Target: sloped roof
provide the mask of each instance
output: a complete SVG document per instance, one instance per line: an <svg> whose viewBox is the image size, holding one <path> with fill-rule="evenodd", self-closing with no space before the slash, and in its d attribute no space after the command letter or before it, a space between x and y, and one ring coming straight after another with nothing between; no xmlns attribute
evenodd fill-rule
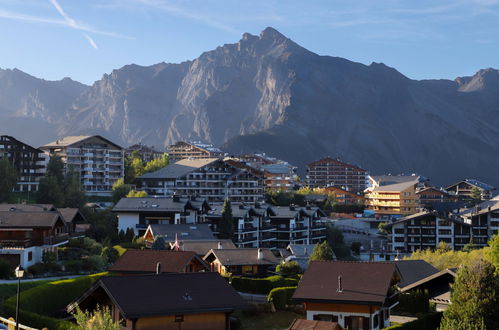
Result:
<svg viewBox="0 0 499 330"><path fill-rule="evenodd" d="M271 250L263 248L261 249L263 254L263 259L258 259L258 248L244 248L240 249L214 249L210 250L204 258L206 260L208 256L213 255L218 259L221 264L225 266L234 265L275 265L279 263L278 259L274 255Z"/></svg>
<svg viewBox="0 0 499 330"><path fill-rule="evenodd" d="M419 280L412 283L408 284L403 287L400 287L402 292L404 292L410 290L423 284L431 281L440 277L448 277L455 278L457 275L457 270L455 269L445 269L441 271L438 271Z"/></svg>
<svg viewBox="0 0 499 330"><path fill-rule="evenodd" d="M0 211L8 211L15 210L27 212L34 212L51 211L55 211L56 209L53 204L13 204L4 203L0 204Z"/></svg>
<svg viewBox="0 0 499 330"><path fill-rule="evenodd" d="M145 273L155 273L158 261L161 265L161 273L176 273L183 272L186 266L190 263L192 259L197 259L202 265L206 264L194 252L188 251L147 250L132 250L128 249L109 269L109 271L116 272Z"/></svg>
<svg viewBox="0 0 499 330"><path fill-rule="evenodd" d="M175 202L173 198L169 198L139 197L132 197L128 198L123 198L117 203L113 209L113 212L184 212L185 207L189 205L187 200L180 200Z"/></svg>
<svg viewBox="0 0 499 330"><path fill-rule="evenodd" d="M76 143L83 142L83 141L94 137L103 140L108 143L111 144L120 149L122 149L122 147L111 141L99 135L95 135L93 136L67 136L51 142L44 145L40 147L41 149L53 147L65 147L70 146Z"/></svg>
<svg viewBox="0 0 499 330"><path fill-rule="evenodd" d="M291 325L288 330L342 330L342 327L336 322L323 321L311 320L299 319L295 319Z"/></svg>
<svg viewBox="0 0 499 330"><path fill-rule="evenodd" d="M334 302L351 302L381 305L384 303L393 278L400 276L394 263L372 262L321 261L315 261L311 263L301 279L292 299L299 301ZM342 290L338 293L338 276L341 276L342 282Z"/></svg>
<svg viewBox="0 0 499 330"><path fill-rule="evenodd" d="M358 171L361 171L366 172L366 170L359 167L358 166L346 163L338 159L334 159L330 157L327 157L320 159L306 165L309 167L317 165L323 163L333 163L341 165L347 167L355 169Z"/></svg>
<svg viewBox="0 0 499 330"><path fill-rule="evenodd" d="M179 241L202 240L214 240L216 239L211 229L209 224L151 224L146 230L152 232L154 237L161 237L167 242L174 242L177 236Z"/></svg>
<svg viewBox="0 0 499 330"><path fill-rule="evenodd" d="M218 158L202 158L198 159L183 159L175 163L162 168L154 172L147 173L139 177L139 179L174 179L179 178L187 174L196 170L219 160Z"/></svg>
<svg viewBox="0 0 499 330"><path fill-rule="evenodd" d="M313 251L316 245L312 244L288 244L287 249L291 251L292 255L296 256L297 257L309 257Z"/></svg>
<svg viewBox="0 0 499 330"><path fill-rule="evenodd" d="M395 192L399 192L407 189L419 183L420 182L416 179L411 180L413 181L406 181L398 183L383 185L378 186L374 187L371 191Z"/></svg>
<svg viewBox="0 0 499 330"><path fill-rule="evenodd" d="M0 228L50 228L54 227L57 222L60 221L63 223L65 222L59 212L54 211L50 212L45 211L29 212L18 211L0 211Z"/></svg>
<svg viewBox="0 0 499 330"><path fill-rule="evenodd" d="M78 208L61 208L57 209L61 214L63 218L66 222L73 222L75 218L79 213L82 218L83 218Z"/></svg>
<svg viewBox="0 0 499 330"><path fill-rule="evenodd" d="M87 301L96 299L92 293L100 289L104 291L118 308L123 316L128 319L165 315L171 315L191 313L195 314L215 312L229 312L247 307L247 305L238 293L232 288L228 282L215 272L198 272L196 273L178 273L105 277L101 279L79 298L66 307L68 311L74 310L78 305Z"/></svg>
<svg viewBox="0 0 499 330"><path fill-rule="evenodd" d="M490 185L475 179L466 179L457 182L451 185L446 188L447 189L451 188L459 184L464 182L483 190L488 191L492 191L496 189L496 188Z"/></svg>
<svg viewBox="0 0 499 330"><path fill-rule="evenodd" d="M221 243L223 249L235 249L236 247L234 243L229 239L215 239L211 240L193 240L183 241L181 244L181 248L185 251L192 251L198 255L202 256L202 257L206 255L211 249L218 249L218 244Z"/></svg>
<svg viewBox="0 0 499 330"><path fill-rule="evenodd" d="M439 270L430 264L423 260L400 260L395 262L401 275L401 280L398 285L402 290L408 286L429 276L439 272Z"/></svg>

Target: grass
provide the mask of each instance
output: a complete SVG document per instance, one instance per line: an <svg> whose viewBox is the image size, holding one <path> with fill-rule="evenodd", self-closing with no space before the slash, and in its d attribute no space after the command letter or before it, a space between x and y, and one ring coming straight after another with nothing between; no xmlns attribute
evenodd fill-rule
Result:
<svg viewBox="0 0 499 330"><path fill-rule="evenodd" d="M3 301L17 294L17 283L14 283L10 284L0 284L0 301ZM30 289L49 282L52 280L37 280L39 281L22 282L21 280L21 288L20 286L21 291L29 290Z"/></svg>
<svg viewBox="0 0 499 330"><path fill-rule="evenodd" d="M299 318L304 318L304 315L295 313L291 311L278 311L275 313L259 313L254 315L250 315L240 312L234 314L239 318L241 322L241 326L240 330L260 329L273 330L279 330L286 329L290 326L294 319Z"/></svg>

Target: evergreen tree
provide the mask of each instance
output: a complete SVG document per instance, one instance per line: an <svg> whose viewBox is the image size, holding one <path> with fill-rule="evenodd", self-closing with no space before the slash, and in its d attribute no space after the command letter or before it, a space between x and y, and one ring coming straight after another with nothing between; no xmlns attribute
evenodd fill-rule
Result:
<svg viewBox="0 0 499 330"><path fill-rule="evenodd" d="M68 171L64 177L64 206L66 207L77 208L81 209L85 205L86 197L82 187L81 182L80 175L71 167Z"/></svg>
<svg viewBox="0 0 499 330"><path fill-rule="evenodd" d="M471 190L470 197L472 201L474 204L478 204L481 202L482 198L482 192L478 187L474 186L473 186Z"/></svg>
<svg viewBox="0 0 499 330"><path fill-rule="evenodd" d="M499 329L499 275L495 274L495 267L488 262L483 260L473 260L469 264L462 267L458 272L457 278L451 289L451 299L452 303L444 313L440 328L442 330L451 330L482 329L486 330Z"/></svg>
<svg viewBox="0 0 499 330"><path fill-rule="evenodd" d="M166 250L166 245L165 240L161 237L157 237L153 243L151 247L151 249L156 250Z"/></svg>
<svg viewBox="0 0 499 330"><path fill-rule="evenodd" d="M16 184L17 180L17 172L8 159L5 157L0 159L0 202L8 202L11 196L11 194Z"/></svg>
<svg viewBox="0 0 499 330"><path fill-rule="evenodd" d="M321 243L316 245L312 253L309 258L309 262L314 261L326 261L333 260L334 255L332 249L329 245L327 241L325 241Z"/></svg>
<svg viewBox="0 0 499 330"><path fill-rule="evenodd" d="M57 207L61 207L63 205L64 197L61 185L58 182L56 177L52 176L45 176L40 180L39 185L38 191L36 195L37 203L46 204L53 204Z"/></svg>
<svg viewBox="0 0 499 330"><path fill-rule="evenodd" d="M60 156L56 155L52 155L54 156L51 156L47 165L47 170L45 176L48 177L53 177L60 186L62 186L64 182L64 164Z"/></svg>
<svg viewBox="0 0 499 330"><path fill-rule="evenodd" d="M222 217L219 226L219 238L228 239L233 239L234 233L234 222L232 212L232 208L229 199L225 199L222 210Z"/></svg>

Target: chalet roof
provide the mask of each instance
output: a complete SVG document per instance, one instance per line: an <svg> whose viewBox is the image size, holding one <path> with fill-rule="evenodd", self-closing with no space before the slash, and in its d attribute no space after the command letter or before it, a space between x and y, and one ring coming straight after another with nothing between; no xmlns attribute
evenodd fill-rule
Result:
<svg viewBox="0 0 499 330"><path fill-rule="evenodd" d="M406 287L412 284L428 277L429 276L439 272L439 270L434 267L430 264L423 260L400 260L395 262L401 275L401 280L398 285L402 290Z"/></svg>
<svg viewBox="0 0 499 330"><path fill-rule="evenodd" d="M422 278L419 280L409 284L407 284L403 287L399 285L400 288L402 292L404 292L410 290L423 284L431 281L435 279L440 277L447 276L456 277L457 275L457 270L455 269L445 269L441 271L438 271L434 273Z"/></svg>
<svg viewBox="0 0 499 330"><path fill-rule="evenodd" d="M377 186L371 189L371 191L376 191L376 192L380 191L385 192L398 192L403 191L409 188L418 184L420 182L416 179L414 179L410 181L406 181L398 183L389 184Z"/></svg>
<svg viewBox="0 0 499 330"><path fill-rule="evenodd" d="M214 239L210 240L189 240L181 242L181 247L183 251L192 251L198 255L202 257L206 255L211 249L218 249L219 243L223 244L222 245L222 249L235 249L236 247L232 240L228 239ZM169 243L173 245L173 242Z"/></svg>
<svg viewBox="0 0 499 330"><path fill-rule="evenodd" d="M471 216L483 214L494 211L499 210L499 200L495 199L491 199L483 202L476 206L467 208L459 212L458 215L463 216Z"/></svg>
<svg viewBox="0 0 499 330"><path fill-rule="evenodd" d="M345 166L346 167L352 168L358 170L356 171L361 171L366 172L366 170L359 167L355 165L350 164L343 162L342 161L338 159L334 159L330 157L326 157L321 159L320 159L308 164L307 163L307 167L310 167L318 165L324 163L333 163Z"/></svg>
<svg viewBox="0 0 499 330"><path fill-rule="evenodd" d="M232 216L235 218L242 218L249 214L255 214L264 215L266 208L256 208L252 205L247 205L239 203L231 203ZM208 213L207 217L221 217L223 208L223 204L215 204L211 206L211 212Z"/></svg>
<svg viewBox="0 0 499 330"><path fill-rule="evenodd" d="M313 251L316 245L312 244L290 244L287 246L287 250L289 250L292 254L293 255L297 257L309 257Z"/></svg>
<svg viewBox="0 0 499 330"><path fill-rule="evenodd" d="M207 260L211 254L224 266L237 265L277 265L279 262L277 258L274 255L271 250L263 248L261 249L263 254L263 259L258 259L258 248L244 248L242 249L213 249L209 251L203 259Z"/></svg>
<svg viewBox="0 0 499 330"><path fill-rule="evenodd" d="M12 136L8 135L0 135L1 138L7 138L7 142L8 141L16 142L23 145L29 149L33 152L35 152L42 153L43 151L38 148L36 148L23 142Z"/></svg>
<svg viewBox="0 0 499 330"><path fill-rule="evenodd" d="M154 172L147 173L139 177L139 179L176 179L184 176L198 169L208 165L215 162L219 160L218 158L202 158L200 159L182 159L175 163L162 168Z"/></svg>
<svg viewBox="0 0 499 330"><path fill-rule="evenodd" d="M401 277L400 276L394 263L372 262L321 261L315 261L311 263L301 279L295 292L292 298L298 301L333 302L354 303L363 303L377 305L382 305L387 297L387 294L393 279ZM338 293L338 276L341 276L342 282L342 290Z"/></svg>
<svg viewBox="0 0 499 330"><path fill-rule="evenodd" d="M123 198L117 203L113 209L113 212L183 212L186 207L192 204L188 201L184 199L180 199L176 202L173 198L169 198L139 197L131 197L129 198Z"/></svg>
<svg viewBox="0 0 499 330"><path fill-rule="evenodd" d="M158 261L161 265L161 273L176 273L183 272L185 268L193 259L197 259L201 264L205 264L203 260L197 256L194 252L188 251L177 251L155 250L134 250L128 249L109 269L109 271L116 272L145 273L155 273Z"/></svg>
<svg viewBox="0 0 499 330"><path fill-rule="evenodd" d="M447 190L462 183L466 183L470 185L474 186L482 190L488 191L492 191L496 188L490 185L475 179L464 179L466 180L462 180L455 183L446 188Z"/></svg>
<svg viewBox="0 0 499 330"><path fill-rule="evenodd" d="M57 209L61 214L63 218L66 222L73 222L78 215L79 215L83 218L78 208L61 208Z"/></svg>
<svg viewBox="0 0 499 330"><path fill-rule="evenodd" d="M342 328L337 322L323 321L312 320L300 319L295 319L291 325L288 329L289 330L342 330Z"/></svg>
<svg viewBox="0 0 499 330"><path fill-rule="evenodd" d="M102 140L109 144L110 144L118 148L118 149L122 149L122 147L111 141L99 135L94 135L96 136L67 136L62 138L55 141L53 141L42 146L39 148L44 149L54 147L67 147L77 143L79 143L91 138L97 138Z"/></svg>
<svg viewBox="0 0 499 330"><path fill-rule="evenodd" d="M434 211L422 211L411 215L405 216L394 222L388 223L387 222L386 227L392 227L393 225L409 221L414 219L423 218L421 217L431 216L438 217L438 212ZM456 217L450 216L452 217L445 217L445 220L447 220L467 225L467 224L460 219Z"/></svg>
<svg viewBox="0 0 499 330"><path fill-rule="evenodd" d="M261 169L265 171L266 172L273 174L288 174L292 173L293 169L293 167L288 164L284 163L278 163L276 164L270 164L261 166Z"/></svg>
<svg viewBox="0 0 499 330"><path fill-rule="evenodd" d="M426 181L426 178L423 177L418 175L370 175L369 177L379 185L381 186L385 185L389 185L399 183L407 182L416 180L419 181Z"/></svg>
<svg viewBox="0 0 499 330"><path fill-rule="evenodd" d="M59 212L53 211L54 212L40 211L25 212L18 210L15 211L0 211L0 228L53 228L59 220L62 224L65 222Z"/></svg>
<svg viewBox="0 0 499 330"><path fill-rule="evenodd" d="M90 300L95 300L97 295L92 295L96 290L103 289L126 319L165 315L171 315L192 313L227 312L245 308L247 305L236 291L217 272L198 272L194 273L178 273L105 277L101 279L79 298L66 307L68 311L72 311L80 304Z"/></svg>
<svg viewBox="0 0 499 330"><path fill-rule="evenodd" d="M179 241L204 240L214 240L216 239L211 229L209 224L152 224L148 226L147 231L151 232L154 238L161 237L167 242L174 242L177 236Z"/></svg>
<svg viewBox="0 0 499 330"><path fill-rule="evenodd" d="M56 211L56 209L53 204L11 204L4 203L0 204L0 211L10 211L14 210L28 212L33 212L52 211Z"/></svg>

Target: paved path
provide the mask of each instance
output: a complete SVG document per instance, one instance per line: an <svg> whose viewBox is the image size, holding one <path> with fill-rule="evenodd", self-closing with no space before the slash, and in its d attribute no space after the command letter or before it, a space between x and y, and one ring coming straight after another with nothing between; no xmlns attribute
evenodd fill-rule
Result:
<svg viewBox="0 0 499 330"><path fill-rule="evenodd" d="M69 275L67 276L48 277L42 278L36 278L26 279L22 279L21 282L30 282L44 280L53 280L53 281L65 279L69 279L79 277L84 275ZM0 284L10 284L17 283L18 280L16 279L12 279L14 280L0 280Z"/></svg>
<svg viewBox="0 0 499 330"><path fill-rule="evenodd" d="M390 321L392 322L401 324L413 321L417 319L416 317L409 317L407 316L393 315L394 314L390 315Z"/></svg>

